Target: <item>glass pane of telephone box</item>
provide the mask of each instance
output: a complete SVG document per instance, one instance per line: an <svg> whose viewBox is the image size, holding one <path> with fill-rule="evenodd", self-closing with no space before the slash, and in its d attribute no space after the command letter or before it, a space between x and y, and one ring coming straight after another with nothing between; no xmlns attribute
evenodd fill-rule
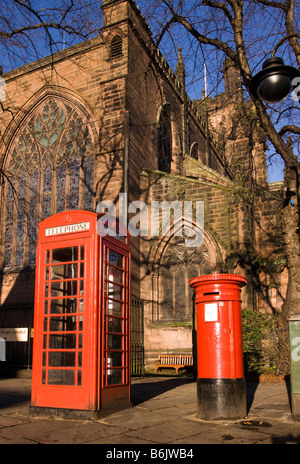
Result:
<svg viewBox="0 0 300 464"><path fill-rule="evenodd" d="M47 250L46 255L46 265L45 276L47 280L45 287L44 324L43 365L45 369L43 376L43 383L54 385L70 385L81 384L81 371L77 370L82 367L82 342L84 285L84 262L80 262L84 259L84 246L69 247ZM63 369L72 367L76 370ZM52 369L56 367L61 369Z"/></svg>

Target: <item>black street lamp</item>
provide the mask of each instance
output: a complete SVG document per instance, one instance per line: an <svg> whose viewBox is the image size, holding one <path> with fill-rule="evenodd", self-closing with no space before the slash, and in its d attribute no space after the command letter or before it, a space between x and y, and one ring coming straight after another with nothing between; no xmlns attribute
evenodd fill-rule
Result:
<svg viewBox="0 0 300 464"><path fill-rule="evenodd" d="M283 59L274 55L281 44L291 36L295 36L300 38L300 34L292 34L281 39L273 50L271 58L267 59L263 64L262 70L254 76L250 82L249 90L252 95L266 102L271 103L279 102L287 97L293 88L293 79L300 76L300 72L298 69L291 66L285 65Z"/></svg>
<svg viewBox="0 0 300 464"><path fill-rule="evenodd" d="M262 71L255 75L250 82L249 89L252 95L259 98L264 101L272 103L279 102L288 96L291 91L300 81L296 82L292 80L300 77L300 71L294 67L285 65L282 59L275 56L277 49L284 41L292 36L300 38L300 34L292 34L281 39L273 50L271 58L264 62ZM300 358L299 354L300 346L300 313L289 315L287 318L289 328L291 373L291 405L292 415L295 420L300 420Z"/></svg>

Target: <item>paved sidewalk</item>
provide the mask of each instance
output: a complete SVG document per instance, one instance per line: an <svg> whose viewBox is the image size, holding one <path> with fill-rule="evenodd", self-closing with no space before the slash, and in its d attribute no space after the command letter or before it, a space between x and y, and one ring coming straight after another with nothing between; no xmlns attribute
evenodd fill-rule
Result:
<svg viewBox="0 0 300 464"><path fill-rule="evenodd" d="M289 386L284 382L273 383L269 382L256 384L247 383L248 414L247 418L235 421L203 421L198 419L196 413L197 394L196 389L196 382L188 378L162 377L146 377L132 380L132 395L133 407L94 421L80 420L70 420L47 417L33 417L29 412L31 383L30 379L0 379L0 444L90 444L131 445L167 445L171 449L173 445L224 444L300 444L300 423L292 420L289 402ZM112 449L119 450L117 446Z"/></svg>

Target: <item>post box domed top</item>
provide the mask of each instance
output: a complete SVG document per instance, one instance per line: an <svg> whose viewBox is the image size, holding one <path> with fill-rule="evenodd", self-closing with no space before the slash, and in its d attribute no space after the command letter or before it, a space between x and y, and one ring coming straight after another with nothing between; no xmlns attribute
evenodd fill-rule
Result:
<svg viewBox="0 0 300 464"><path fill-rule="evenodd" d="M200 284L217 283L238 283L241 287L247 284L247 279L244 277L239 275L229 274L208 274L210 275L206 275L195 277L191 279L190 278L189 284L192 288Z"/></svg>

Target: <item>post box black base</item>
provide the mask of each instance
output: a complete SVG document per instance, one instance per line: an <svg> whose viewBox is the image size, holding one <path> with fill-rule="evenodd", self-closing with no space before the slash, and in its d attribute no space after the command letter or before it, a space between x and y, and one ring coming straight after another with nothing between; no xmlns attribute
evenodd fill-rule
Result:
<svg viewBox="0 0 300 464"><path fill-rule="evenodd" d="M219 379L197 378L197 385L198 407L198 418L205 420L215 420L228 419L233 420L245 417L247 413L246 390L246 383L244 378L228 379Z"/></svg>

